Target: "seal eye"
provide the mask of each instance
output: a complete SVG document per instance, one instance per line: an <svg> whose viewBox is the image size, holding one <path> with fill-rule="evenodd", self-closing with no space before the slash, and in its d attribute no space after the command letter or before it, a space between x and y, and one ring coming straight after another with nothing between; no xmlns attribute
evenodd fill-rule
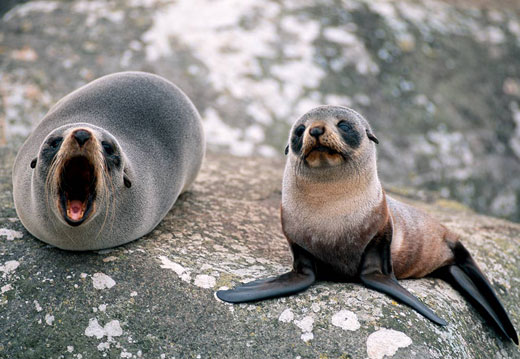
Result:
<svg viewBox="0 0 520 359"><path fill-rule="evenodd" d="M298 126L295 130L295 135L299 137L301 137L303 134L305 130L305 126L303 125Z"/></svg>
<svg viewBox="0 0 520 359"><path fill-rule="evenodd" d="M52 140L49 144L50 147L54 149L58 148L61 145L63 138L59 137Z"/></svg>
<svg viewBox="0 0 520 359"><path fill-rule="evenodd" d="M110 155L114 154L114 147L110 144L108 142L104 142L103 140L102 144L103 148L108 155Z"/></svg>
<svg viewBox="0 0 520 359"><path fill-rule="evenodd" d="M340 121L337 125L340 129L346 132L349 132L354 130L353 126L349 123L345 121Z"/></svg>
<svg viewBox="0 0 520 359"><path fill-rule="evenodd" d="M359 146L361 142L361 138L360 134L356 128L355 125L349 122L342 120L336 125L339 129L340 134L346 144L355 149Z"/></svg>

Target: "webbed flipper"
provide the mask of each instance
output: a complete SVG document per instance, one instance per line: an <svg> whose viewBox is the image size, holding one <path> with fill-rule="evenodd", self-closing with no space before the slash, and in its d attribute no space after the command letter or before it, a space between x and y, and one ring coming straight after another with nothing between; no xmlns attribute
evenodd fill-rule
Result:
<svg viewBox="0 0 520 359"><path fill-rule="evenodd" d="M315 276L313 271L309 271L301 273L292 271L276 277L258 280L250 282L229 290L220 290L216 292L217 297L224 301L232 303L239 303L266 299L290 295L303 291L315 282Z"/></svg>
<svg viewBox="0 0 520 359"><path fill-rule="evenodd" d="M443 326L448 324L446 321L439 317L431 310L403 287L399 283L393 275L387 275L380 273L373 273L360 276L362 283L367 287L386 294L399 301L411 307L421 314L435 323Z"/></svg>
<svg viewBox="0 0 520 359"><path fill-rule="evenodd" d="M299 246L292 244L291 248L294 260L293 266L293 270L280 276L249 282L229 290L220 290L216 292L217 297L224 301L232 303L238 303L254 301L286 296L300 292L306 289L314 283L316 279L313 258L309 253Z"/></svg>
<svg viewBox="0 0 520 359"><path fill-rule="evenodd" d="M403 287L398 282L393 272L391 257L391 250L390 246L391 242L392 228L390 224L385 231L375 237L367 246L364 252L360 272L360 281L367 287L386 294L399 301L411 307L421 314L435 323L441 325L447 325L446 321L439 317L431 310Z"/></svg>
<svg viewBox="0 0 520 359"><path fill-rule="evenodd" d="M454 244L453 250L455 257L455 264L445 266L434 273L441 278L446 280L462 293L476 308L479 312L493 324L505 337L509 338L518 345L519 343L517 333L508 315L488 280L479 268L465 247L459 242Z"/></svg>

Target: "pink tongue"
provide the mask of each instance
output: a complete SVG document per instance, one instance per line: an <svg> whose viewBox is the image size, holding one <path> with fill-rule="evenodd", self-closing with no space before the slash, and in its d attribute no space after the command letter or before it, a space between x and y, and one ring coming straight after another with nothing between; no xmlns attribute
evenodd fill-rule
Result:
<svg viewBox="0 0 520 359"><path fill-rule="evenodd" d="M77 220L81 219L82 215L82 202L78 200L73 200L69 202L70 216L72 220Z"/></svg>

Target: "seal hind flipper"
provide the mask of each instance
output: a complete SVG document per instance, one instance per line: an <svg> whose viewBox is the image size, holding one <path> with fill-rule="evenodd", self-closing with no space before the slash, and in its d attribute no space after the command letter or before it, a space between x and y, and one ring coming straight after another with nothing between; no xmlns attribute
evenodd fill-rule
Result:
<svg viewBox="0 0 520 359"><path fill-rule="evenodd" d="M390 242L392 230L390 224L382 233L374 238L367 246L364 252L361 265L360 278L361 282L367 287L386 294L411 307L421 314L435 323L443 326L448 324L446 321L439 317L431 310L403 287L399 283L394 275L391 260Z"/></svg>
<svg viewBox="0 0 520 359"><path fill-rule="evenodd" d="M217 297L224 301L232 303L238 303L254 301L286 296L300 292L306 289L315 282L315 274L311 269L301 273L294 271L283 274L277 277L258 280L250 282L230 290L221 290L216 292Z"/></svg>
<svg viewBox="0 0 520 359"><path fill-rule="evenodd" d="M286 296L300 292L311 286L316 281L315 261L314 257L303 248L293 243L290 243L291 249L293 256L293 270L277 277L273 277L249 282L230 290L221 290L216 292L217 297L224 301L232 303L238 303L254 301Z"/></svg>
<svg viewBox="0 0 520 359"><path fill-rule="evenodd" d="M508 315L488 280L479 268L465 247L460 242L456 242L453 249L455 257L455 264L450 265L443 267L436 271L437 276L449 282L465 296L483 316L493 323L494 325L504 336L509 338L518 345L519 343L518 336L514 327Z"/></svg>

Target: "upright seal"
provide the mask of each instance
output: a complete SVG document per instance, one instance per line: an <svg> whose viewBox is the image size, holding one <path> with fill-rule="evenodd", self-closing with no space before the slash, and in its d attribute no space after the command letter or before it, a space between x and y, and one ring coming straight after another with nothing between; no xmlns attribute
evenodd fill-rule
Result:
<svg viewBox="0 0 520 359"><path fill-rule="evenodd" d="M286 153L290 152L285 168L282 193L282 226L293 255L293 270L278 277L251 282L230 290L218 291L217 296L224 301L238 303L289 295L306 289L318 279L359 281L368 287L387 294L413 308L440 326L447 324L398 283L397 278L418 278L434 273L454 284L496 327L498 331L518 344L518 336L507 314L489 282L455 234L431 217L419 210L396 200L385 194L378 177L375 146L378 142L368 122L358 113L345 107L323 106L312 110L296 121L292 128Z"/></svg>
<svg viewBox="0 0 520 359"><path fill-rule="evenodd" d="M189 98L172 83L156 75L139 72L123 72L105 76L82 87L63 98L50 110L21 147L14 164L13 173L13 188L16 211L23 224L29 232L42 241L66 250L93 250L117 246L134 240L148 233L163 219L181 193L187 189L196 177L203 159L205 148L204 136L200 116Z"/></svg>

